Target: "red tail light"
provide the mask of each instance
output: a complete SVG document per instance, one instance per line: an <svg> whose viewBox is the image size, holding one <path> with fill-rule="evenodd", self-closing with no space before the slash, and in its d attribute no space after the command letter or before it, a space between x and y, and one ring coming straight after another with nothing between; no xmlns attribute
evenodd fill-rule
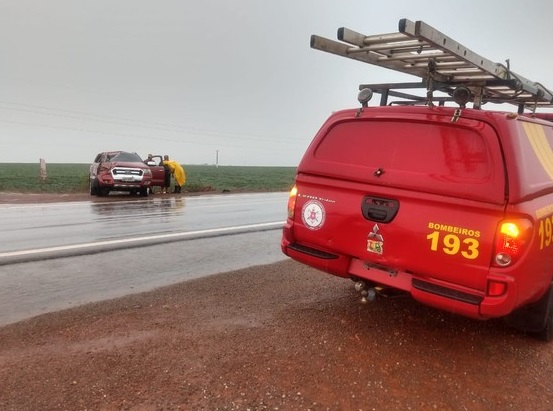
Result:
<svg viewBox="0 0 553 411"><path fill-rule="evenodd" d="M297 188L295 185L291 190L289 196L288 205L287 210L288 208L288 218L293 219L294 215L295 206L297 195Z"/></svg>
<svg viewBox="0 0 553 411"><path fill-rule="evenodd" d="M517 219L515 220L506 220L499 223L495 238L495 243L494 258L493 265L501 267L506 267L514 264L525 251L526 247L530 240L532 235L532 224L529 220L523 219Z"/></svg>

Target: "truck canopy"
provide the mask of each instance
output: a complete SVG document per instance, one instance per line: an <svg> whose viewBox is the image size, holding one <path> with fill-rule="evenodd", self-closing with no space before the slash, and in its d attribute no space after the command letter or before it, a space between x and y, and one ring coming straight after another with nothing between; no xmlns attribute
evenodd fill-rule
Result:
<svg viewBox="0 0 553 411"><path fill-rule="evenodd" d="M354 109L335 113L323 126L313 141L298 168L298 173L314 174L331 178L419 191L498 204L504 204L506 195L506 182L504 168L501 161L502 153L495 130L485 119L466 116L454 123L450 122L454 109L441 107L376 107L365 110L359 117Z"/></svg>

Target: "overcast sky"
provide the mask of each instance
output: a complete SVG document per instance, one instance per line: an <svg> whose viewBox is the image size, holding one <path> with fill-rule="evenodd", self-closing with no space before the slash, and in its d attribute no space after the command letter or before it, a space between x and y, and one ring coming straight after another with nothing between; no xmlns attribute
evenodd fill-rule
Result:
<svg viewBox="0 0 553 411"><path fill-rule="evenodd" d="M268 165L295 166L318 128L332 111L357 105L358 84L417 80L409 76L310 49L311 33L335 39L338 27L346 27L368 35L395 32L400 18L424 21L474 51L497 63L510 59L512 71L553 89L552 0L482 0L448 1L402 0L398 1L340 0L198 0L0 0L0 162L38 162L40 157L51 163L90 163L98 152L109 150L135 151L145 158L147 153L166 154L183 164L215 163L217 151L220 165Z"/></svg>

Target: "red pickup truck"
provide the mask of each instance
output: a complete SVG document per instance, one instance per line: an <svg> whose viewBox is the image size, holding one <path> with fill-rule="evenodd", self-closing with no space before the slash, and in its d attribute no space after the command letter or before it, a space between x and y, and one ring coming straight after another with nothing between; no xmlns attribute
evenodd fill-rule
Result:
<svg viewBox="0 0 553 411"><path fill-rule="evenodd" d="M288 212L281 243L282 251L291 258L331 274L353 280L366 301L387 290L406 293L420 302L444 310L477 319L504 317L510 325L549 341L553 336L553 123L521 111L532 102L551 107L552 95L546 88L533 99L522 100L520 85L512 88L506 81L502 93L517 93L518 113L484 110L480 106L500 82L490 83L478 90L469 83L452 82L451 95L435 100L431 94L420 97L396 93L404 100L397 104L381 99L382 106L368 107L367 100L373 93L364 85L360 94L361 107L333 113L315 136L298 166L295 185L290 194ZM385 97L394 95L393 86L380 84L373 87ZM331 45L325 44L317 47L329 51ZM467 102L475 102L475 108L466 108ZM453 99L459 106L446 106ZM371 44L365 39L359 48Z"/></svg>
<svg viewBox="0 0 553 411"><path fill-rule="evenodd" d="M121 191L148 197L151 188L155 186L163 187L166 172L161 161L161 156L154 157L155 161L150 164L145 164L138 154L124 151L110 151L106 152L98 153L90 167L89 177L90 185L90 194L98 196L106 196L113 191Z"/></svg>

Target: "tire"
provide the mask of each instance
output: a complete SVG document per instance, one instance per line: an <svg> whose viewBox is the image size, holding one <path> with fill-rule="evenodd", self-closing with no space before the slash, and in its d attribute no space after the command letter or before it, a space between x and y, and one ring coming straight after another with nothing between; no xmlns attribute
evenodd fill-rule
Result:
<svg viewBox="0 0 553 411"><path fill-rule="evenodd" d="M549 342L553 340L553 284L551 284L549 291L545 294L548 295L546 312L545 313L544 326L541 330L536 333L536 337L541 340Z"/></svg>
<svg viewBox="0 0 553 411"><path fill-rule="evenodd" d="M550 315L547 323L545 328L541 332L537 333L537 338L544 341L549 342L553 340L553 315Z"/></svg>
<svg viewBox="0 0 553 411"><path fill-rule="evenodd" d="M95 179L90 181L90 195L95 196L99 195L98 194L98 183L97 179Z"/></svg>
<svg viewBox="0 0 553 411"><path fill-rule="evenodd" d="M109 195L110 189L106 187L98 187L97 191L97 195L101 197L104 197Z"/></svg>
<svg viewBox="0 0 553 411"><path fill-rule="evenodd" d="M520 308L516 310L504 319L508 325L521 331L531 333L537 338L544 341L549 341L553 340L553 283L543 296L536 302Z"/></svg>
<svg viewBox="0 0 553 411"><path fill-rule="evenodd" d="M143 197L147 197L149 195L149 191L148 187L142 187L140 190L140 195Z"/></svg>

